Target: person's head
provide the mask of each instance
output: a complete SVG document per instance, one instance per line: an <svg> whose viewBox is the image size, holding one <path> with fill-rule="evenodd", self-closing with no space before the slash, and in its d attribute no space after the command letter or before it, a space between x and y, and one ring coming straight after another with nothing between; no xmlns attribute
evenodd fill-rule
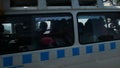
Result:
<svg viewBox="0 0 120 68"><path fill-rule="evenodd" d="M47 29L47 23L45 22L41 22L39 27L40 31L45 32Z"/></svg>
<svg viewBox="0 0 120 68"><path fill-rule="evenodd" d="M110 23L111 22L111 18L107 18L107 22Z"/></svg>

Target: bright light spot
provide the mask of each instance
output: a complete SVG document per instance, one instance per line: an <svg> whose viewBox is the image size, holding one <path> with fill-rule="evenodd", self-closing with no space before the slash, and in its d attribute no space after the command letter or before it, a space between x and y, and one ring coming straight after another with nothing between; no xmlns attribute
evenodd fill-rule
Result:
<svg viewBox="0 0 120 68"><path fill-rule="evenodd" d="M120 21L119 19L118 24L120 27Z"/></svg>
<svg viewBox="0 0 120 68"><path fill-rule="evenodd" d="M26 9L30 7L25 6L22 8Z"/></svg>
<svg viewBox="0 0 120 68"><path fill-rule="evenodd" d="M4 34L12 34L12 24L10 23L6 23L2 25L4 26Z"/></svg>
<svg viewBox="0 0 120 68"><path fill-rule="evenodd" d="M87 18L85 19L78 19L79 24L80 23L83 23L84 26L85 24L86 23L88 19Z"/></svg>

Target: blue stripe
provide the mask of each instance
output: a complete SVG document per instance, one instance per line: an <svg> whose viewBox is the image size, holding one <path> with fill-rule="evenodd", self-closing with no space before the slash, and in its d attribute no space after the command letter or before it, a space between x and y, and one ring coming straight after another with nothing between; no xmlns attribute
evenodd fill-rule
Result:
<svg viewBox="0 0 120 68"><path fill-rule="evenodd" d="M80 55L79 49L80 50L79 48L73 48L72 50L72 54L73 56L77 56Z"/></svg>
<svg viewBox="0 0 120 68"><path fill-rule="evenodd" d="M110 46L111 50L114 49L116 49L116 44L117 43L114 42L110 43Z"/></svg>
<svg viewBox="0 0 120 68"><path fill-rule="evenodd" d="M40 55L41 56L40 60L42 61L49 60L49 52L41 52Z"/></svg>
<svg viewBox="0 0 120 68"><path fill-rule="evenodd" d="M10 57L3 57L3 67L13 66L13 56L8 56ZM22 55L22 62L23 64L32 63L32 54L26 54ZM41 52L40 55L40 59L41 61L45 61L50 59L49 52ZM57 52L57 56L58 60L60 58L65 58L65 50L63 49L55 51ZM76 47L77 48L72 48L72 56L76 56L80 55L80 48ZM86 54L94 53L93 52L93 46L86 46ZM105 44L103 43L104 44L99 44L99 52L101 52L105 51ZM116 43L115 42L111 42L110 44L110 48L111 50L116 49Z"/></svg>
<svg viewBox="0 0 120 68"><path fill-rule="evenodd" d="M99 44L99 51L101 52L105 51L105 45L103 44Z"/></svg>
<svg viewBox="0 0 120 68"><path fill-rule="evenodd" d="M4 57L3 60L3 66L5 67L14 65L13 64L13 57L11 56L9 57Z"/></svg>
<svg viewBox="0 0 120 68"><path fill-rule="evenodd" d="M65 50L57 50L57 58L64 58L65 56Z"/></svg>
<svg viewBox="0 0 120 68"><path fill-rule="evenodd" d="M86 46L86 54L94 53L93 52L93 47L91 46Z"/></svg>
<svg viewBox="0 0 120 68"><path fill-rule="evenodd" d="M23 64L32 63L32 54L26 54L22 56Z"/></svg>

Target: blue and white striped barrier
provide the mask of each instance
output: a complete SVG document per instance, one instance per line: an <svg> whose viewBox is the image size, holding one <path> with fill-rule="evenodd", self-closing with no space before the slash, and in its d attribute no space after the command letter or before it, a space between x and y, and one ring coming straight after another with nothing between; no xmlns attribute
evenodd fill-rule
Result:
<svg viewBox="0 0 120 68"><path fill-rule="evenodd" d="M8 56L4 56L0 57L0 64L3 66L0 66L0 68L4 68L7 67L12 68L16 68L21 66L22 67L21 65L34 63L35 62L37 61L38 62L48 61L54 59L68 58L67 57L68 53L67 53L66 49L57 49L59 50L54 50L54 52L55 56L53 56L51 57L52 54L50 53L54 53L52 52L46 51L43 52L31 53L30 52L26 54L21 54ZM80 56L82 51L81 52L81 48L79 47L73 47L68 50L70 50L70 54L69 55L71 54L71 56ZM84 52L86 53L84 54L90 54L94 53L94 46L92 45L88 45L90 46L85 46ZM103 43L99 44L98 45L98 50L96 51L101 52L105 52L106 50L105 46L107 46ZM111 42L109 45L110 50L112 50L116 49L116 43L115 42ZM17 66L15 67L10 67L12 66Z"/></svg>

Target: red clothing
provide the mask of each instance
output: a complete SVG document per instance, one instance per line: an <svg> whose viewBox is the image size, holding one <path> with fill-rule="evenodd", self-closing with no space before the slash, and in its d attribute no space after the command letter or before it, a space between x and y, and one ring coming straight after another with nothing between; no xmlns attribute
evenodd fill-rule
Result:
<svg viewBox="0 0 120 68"><path fill-rule="evenodd" d="M45 45L49 45L54 43L54 40L50 37L44 37L40 40L41 42L41 43Z"/></svg>

